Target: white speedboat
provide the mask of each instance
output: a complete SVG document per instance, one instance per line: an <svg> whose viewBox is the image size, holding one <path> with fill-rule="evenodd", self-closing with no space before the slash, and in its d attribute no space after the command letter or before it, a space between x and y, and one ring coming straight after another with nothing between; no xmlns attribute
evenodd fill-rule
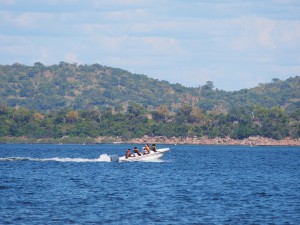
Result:
<svg viewBox="0 0 300 225"><path fill-rule="evenodd" d="M134 156L126 158L125 156L119 157L118 160L120 162L124 162L141 161L150 161L160 159L164 154L165 153L171 149L167 148L160 148L162 149L157 149L157 151L156 152L152 151L148 154L143 155L143 153L140 157L139 155L135 153Z"/></svg>

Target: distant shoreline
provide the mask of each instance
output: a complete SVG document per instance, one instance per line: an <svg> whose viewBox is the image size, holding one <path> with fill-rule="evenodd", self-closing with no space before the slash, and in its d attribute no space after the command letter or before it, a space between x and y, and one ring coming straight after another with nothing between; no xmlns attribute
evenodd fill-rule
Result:
<svg viewBox="0 0 300 225"><path fill-rule="evenodd" d="M145 136L142 138L136 139L132 139L130 143L138 143L140 144L145 143L149 143L172 144L184 144L207 145L229 145L252 146L300 146L300 138L296 139L290 138L286 138L281 140L277 140L258 136L253 137L249 137L245 139L240 140L232 139L229 137L220 138L220 137L213 138L211 139L207 137L190 137L182 138L174 137L170 138L162 137L151 137Z"/></svg>
<svg viewBox="0 0 300 225"><path fill-rule="evenodd" d="M99 137L95 138L65 137L56 139L52 138L35 139L24 137L0 137L0 144L143 144L147 143L152 144L163 144L182 145L186 144L197 145L228 145L235 146L233 145L242 146L300 146L300 138L296 139L290 138L286 138L281 140L277 140L258 136L253 137L249 137L245 139L240 140L232 139L229 137L220 138L220 137L213 138L203 137L173 137L169 138L164 136L160 136L150 137L146 135L140 138L135 138L128 140L123 140L119 137Z"/></svg>

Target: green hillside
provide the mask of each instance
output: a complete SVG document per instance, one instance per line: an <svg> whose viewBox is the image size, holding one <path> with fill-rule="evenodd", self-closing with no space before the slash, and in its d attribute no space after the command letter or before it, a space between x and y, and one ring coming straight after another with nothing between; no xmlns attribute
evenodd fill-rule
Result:
<svg viewBox="0 0 300 225"><path fill-rule="evenodd" d="M33 67L19 64L7 65L0 65L0 103L12 107L17 107L21 106L30 109L42 111L69 109L77 110L82 109L100 109L111 108L115 111L127 111L129 105L138 104L149 110L155 109L162 105L167 105L171 111L175 111L184 105L190 105L194 107L198 107L206 111L225 112L233 108L240 107L249 107L253 105L261 105L268 108L276 106L281 107L287 111L293 111L300 108L300 78L299 76L282 81L278 79L273 79L271 83L265 84L261 84L257 87L250 89L243 89L239 91L229 92L215 89L213 83L209 81L203 86L196 88L191 88L185 87L179 84L172 84L168 82L150 78L144 75L133 74L127 71L121 69L103 66L98 64L88 65L80 65L61 62L58 65L46 66L40 63L35 63Z"/></svg>
<svg viewBox="0 0 300 225"><path fill-rule="evenodd" d="M232 93L232 100L228 99L228 103L229 101L232 107L236 104L240 104L244 106L258 104L263 106L269 108L276 106L281 107L287 111L292 111L296 110L300 108L300 76L296 76L296 77L288 79L284 81L274 78L271 83L261 84L257 87L250 89L244 89L237 92Z"/></svg>
<svg viewBox="0 0 300 225"><path fill-rule="evenodd" d="M0 66L0 81L1 85L0 92L0 101L12 107L18 106L45 111L65 108L78 109L99 109L107 107L111 107L117 110L126 110L129 105L134 104L140 104L148 108L156 107L163 104L171 105L175 107L183 102L189 103L192 90L181 85L177 84L171 84L167 82L149 78L144 75L133 74L120 69L102 66L98 64L89 65L78 65L61 62L59 65L45 66L38 62L33 66L28 66L16 64L5 66Z"/></svg>
<svg viewBox="0 0 300 225"><path fill-rule="evenodd" d="M180 85L149 78L144 75L133 74L127 71L95 64L91 65L80 65L61 62L57 65L47 66L36 62L34 66L27 66L19 64L7 65L0 65L0 143L16 138L16 142L36 141L42 139L52 142L94 142L97 137L113 137L110 141L119 138L123 140L144 136L189 137L230 137L236 139L242 139L253 136L260 136L279 140L287 137L300 138L300 80L299 76L282 81L274 78L271 83L261 84L254 88L231 92L215 89L213 83L209 81L203 86L196 88L190 88Z"/></svg>

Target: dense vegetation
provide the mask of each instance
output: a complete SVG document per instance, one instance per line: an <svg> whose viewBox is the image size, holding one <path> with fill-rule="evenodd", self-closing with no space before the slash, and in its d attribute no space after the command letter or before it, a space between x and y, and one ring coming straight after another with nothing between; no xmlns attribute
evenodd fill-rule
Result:
<svg viewBox="0 0 300 225"><path fill-rule="evenodd" d="M290 78L285 81L277 79L273 79L272 83L266 84L261 84L255 88L231 92L215 89L213 83L209 81L201 87L195 88L188 88L178 84L171 84L168 82L149 78L144 75L133 74L127 71L120 69L103 66L98 64L88 65L79 65L62 62L57 65L47 66L37 62L32 66L27 66L19 64L7 65L0 65L0 103L12 107L21 107L43 111L66 109L78 110L83 109L99 109L112 108L116 111L121 111L126 112L129 105L138 104L150 110L155 109L161 105L167 105L170 111L176 111L182 106L187 104L194 107L198 107L206 111L227 112L233 108L242 107L248 107L256 104L264 106L268 108L278 106L290 112L300 108L300 77Z"/></svg>
<svg viewBox="0 0 300 225"><path fill-rule="evenodd" d="M144 75L132 74L126 71L97 64L89 65L79 65L62 62L57 65L45 66L40 63L35 63L33 67L19 64L7 65L0 65L0 142L2 137L23 137L37 139L41 138L54 139L73 137L81 138L85 140L101 136L119 137L125 140L146 135L150 136L185 137L197 136L220 137L230 136L235 139L241 139L251 136L260 136L278 139L289 137L300 138L300 77L290 78L285 81L274 79L270 84L261 84L257 87L233 92L228 92L215 89L213 83L209 81L203 86L196 88L188 88L181 85L149 78Z"/></svg>
<svg viewBox="0 0 300 225"><path fill-rule="evenodd" d="M127 106L137 103L149 108L156 107L162 104L175 105L182 102L190 102L187 98L191 93L190 89L178 84L172 85L168 82L151 79L144 75L138 75L119 69L107 67L96 64L90 66L86 65L78 65L61 62L60 64L47 67L40 63L35 63L33 67L16 64L9 66L0 66L0 81L1 85L0 92L0 102L13 107L17 106L44 111L68 108L75 109L102 109L107 107L111 107L117 110L127 110Z"/></svg>
<svg viewBox="0 0 300 225"><path fill-rule="evenodd" d="M235 139L242 139L250 136L254 136L258 135L276 139L281 139L290 136L296 138L300 137L300 110L297 110L290 114L288 114L282 109L278 107L273 107L269 109L258 106L254 106L250 108L237 108L225 114L209 114L199 108L192 107L187 105L182 106L176 113L169 111L167 106L162 106L155 110L149 111L139 105L130 106L127 113L119 112L114 112L108 109L102 111L98 110L81 110L77 111L69 110L62 110L45 113L29 110L22 108L17 109L1 105L0 110L0 137L23 137L39 139L40 138L57 138L70 137L93 138L100 136L108 136L119 137L125 140L135 137L141 137L146 134L150 136L185 137L197 136L222 137L229 136Z"/></svg>

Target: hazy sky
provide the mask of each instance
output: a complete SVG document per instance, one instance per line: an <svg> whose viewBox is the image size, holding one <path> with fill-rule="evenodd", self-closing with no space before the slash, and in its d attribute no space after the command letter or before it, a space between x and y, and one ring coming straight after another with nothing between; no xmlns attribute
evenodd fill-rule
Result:
<svg viewBox="0 0 300 225"><path fill-rule="evenodd" d="M168 81L172 83L180 83L189 87L196 87L204 85L208 81L212 81L216 88L229 91L254 87L261 83L271 82L272 78L286 79L300 74L300 0L294 0L153 0L0 0L0 64L12 64L16 62L28 65L38 62L48 65L57 64L62 61L73 63L88 64L98 63L103 65L121 68L133 73L144 74L149 77Z"/></svg>

